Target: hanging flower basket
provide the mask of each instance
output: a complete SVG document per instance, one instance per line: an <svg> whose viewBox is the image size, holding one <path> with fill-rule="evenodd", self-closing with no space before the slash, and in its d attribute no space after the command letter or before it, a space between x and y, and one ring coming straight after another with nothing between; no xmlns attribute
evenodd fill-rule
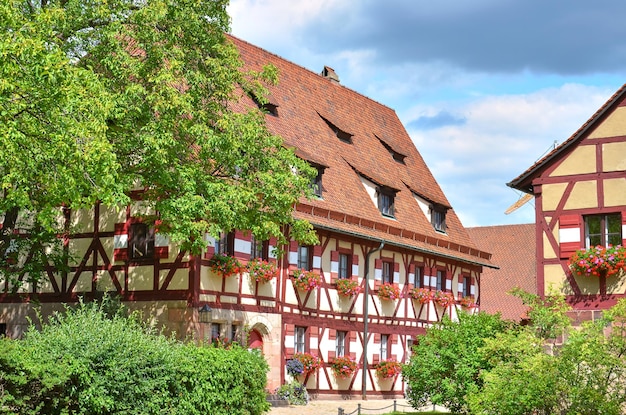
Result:
<svg viewBox="0 0 626 415"><path fill-rule="evenodd" d="M433 292L429 289L425 288L421 288L415 287L409 291L409 296L417 301L422 304L426 304L433 300Z"/></svg>
<svg viewBox="0 0 626 415"><path fill-rule="evenodd" d="M442 307L446 308L450 306L455 303L455 300L453 294L449 292L445 292L439 290L435 292L434 299L435 303Z"/></svg>
<svg viewBox="0 0 626 415"><path fill-rule="evenodd" d="M379 362L376 366L376 374L381 378L386 379L393 378L401 374L402 370L402 365L398 362L394 360L386 360Z"/></svg>
<svg viewBox="0 0 626 415"><path fill-rule="evenodd" d="M626 270L626 248L620 245L606 247L598 246L588 249L581 249L576 251L569 259L569 266L573 273L583 276L591 276L598 277L602 276L607 277L618 274L621 271Z"/></svg>
<svg viewBox="0 0 626 415"><path fill-rule="evenodd" d="M304 353L295 353L292 359L298 361L302 364L303 368L302 374L306 375L315 371L321 367L321 359L317 356L306 352Z"/></svg>
<svg viewBox="0 0 626 415"><path fill-rule="evenodd" d="M331 363L331 368L334 374L338 378L344 379L351 377L357 371L358 365L356 361L348 356L344 356L340 357L336 357Z"/></svg>
<svg viewBox="0 0 626 415"><path fill-rule="evenodd" d="M351 279L343 278L337 280L336 284L337 286L337 290L338 294L342 296L349 297L355 296L359 294L361 290L361 288L358 281Z"/></svg>
<svg viewBox="0 0 626 415"><path fill-rule="evenodd" d="M277 277L279 272L275 264L264 260L258 259L253 259L247 263L247 269L249 273L250 278L257 282L262 283L266 283Z"/></svg>
<svg viewBox="0 0 626 415"><path fill-rule="evenodd" d="M475 305L474 299L470 296L466 296L462 298L461 299L459 302L462 307L469 308L474 307Z"/></svg>
<svg viewBox="0 0 626 415"><path fill-rule="evenodd" d="M313 271L308 271L300 269L295 269L293 273L292 279L294 287L300 290L309 291L315 289L321 285L321 276Z"/></svg>
<svg viewBox="0 0 626 415"><path fill-rule="evenodd" d="M396 300L401 298L400 292L398 287L390 283L385 283L379 287L377 295L382 300Z"/></svg>
<svg viewBox="0 0 626 415"><path fill-rule="evenodd" d="M237 259L233 257L225 255L219 254L215 254L209 261L209 265L210 269L225 278L237 274L241 274L245 269Z"/></svg>

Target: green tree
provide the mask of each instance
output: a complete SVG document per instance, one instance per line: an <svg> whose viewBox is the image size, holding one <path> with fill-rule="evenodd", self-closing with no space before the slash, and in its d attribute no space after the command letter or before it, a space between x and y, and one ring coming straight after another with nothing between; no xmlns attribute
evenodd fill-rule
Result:
<svg viewBox="0 0 626 415"><path fill-rule="evenodd" d="M185 344L159 334L141 324L137 315L126 316L122 313L108 313L107 304L89 303L54 316L39 331L31 328L23 340L0 339L0 413L41 414L180 414L259 415L270 409L264 396L268 366L261 355L236 346L228 349Z"/></svg>
<svg viewBox="0 0 626 415"><path fill-rule="evenodd" d="M0 219L3 225L0 240L0 267L6 277L27 273L33 279L49 265L62 266L66 252L59 248L58 237L72 231L61 226L63 210L86 208L97 202L119 206L129 203L132 190L139 190L147 212L157 212L150 220L158 220L160 230L185 249L198 253L204 248L204 233L216 235L223 230L248 229L261 239L276 235L283 242L283 225L289 225L291 237L311 243L315 238L310 224L292 219L292 208L302 195L310 195L309 184L314 171L278 138L267 131L261 110L245 110L238 102L248 93L263 101L268 83L277 81L276 69L269 67L260 73L244 72L237 51L224 35L228 29L227 0L6 0L0 4L0 147ZM17 237L17 232L30 235L29 239Z"/></svg>
<svg viewBox="0 0 626 415"><path fill-rule="evenodd" d="M409 387L407 396L411 405L417 408L430 403L442 405L454 412L468 413L467 393L481 388L482 381L479 376L481 370L489 367L489 359L479 351L485 343L485 339L492 338L507 329L510 324L502 320L500 315L492 315L482 312L476 314L460 313L458 322L453 322L447 317L433 327L428 328L425 334L419 337L408 364L404 366L402 374Z"/></svg>

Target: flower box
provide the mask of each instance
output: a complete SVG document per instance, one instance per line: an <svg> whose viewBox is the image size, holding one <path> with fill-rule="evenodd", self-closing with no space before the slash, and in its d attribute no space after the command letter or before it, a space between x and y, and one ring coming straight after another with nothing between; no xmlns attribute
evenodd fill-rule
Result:
<svg viewBox="0 0 626 415"><path fill-rule="evenodd" d="M250 278L257 282L262 283L266 283L277 277L279 272L275 264L264 260L258 259L253 259L247 263L247 269L249 273Z"/></svg>
<svg viewBox="0 0 626 415"><path fill-rule="evenodd" d="M626 270L626 248L620 245L606 247L598 246L588 249L581 249L576 251L569 259L569 266L573 273L583 276L605 277L609 277L617 274L621 271Z"/></svg>
<svg viewBox="0 0 626 415"><path fill-rule="evenodd" d="M454 304L455 300L453 294L449 292L445 292L439 290L435 292L434 299L435 303L442 307L446 308Z"/></svg>
<svg viewBox="0 0 626 415"><path fill-rule="evenodd" d="M400 292L398 287L390 283L384 283L379 287L377 295L382 300L396 300L401 298Z"/></svg>
<svg viewBox="0 0 626 415"><path fill-rule="evenodd" d="M398 362L394 360L386 360L379 362L376 366L376 374L381 378L386 379L393 378L401 374L402 370L402 365Z"/></svg>
<svg viewBox="0 0 626 415"><path fill-rule="evenodd" d="M421 288L415 287L416 288L412 288L409 292L409 296L417 301L422 304L426 304L433 300L433 292L429 289L425 288Z"/></svg>
<svg viewBox="0 0 626 415"><path fill-rule="evenodd" d="M300 269L293 270L292 281L295 288L300 290L307 291L313 290L321 285L321 276L313 271L308 271Z"/></svg>
<svg viewBox="0 0 626 415"><path fill-rule="evenodd" d="M338 294L342 296L349 297L355 296L359 294L361 290L361 288L357 280L350 279L344 278L342 279L338 279L336 283L337 290Z"/></svg>
<svg viewBox="0 0 626 415"><path fill-rule="evenodd" d="M210 269L225 278L237 274L241 274L245 269L237 259L231 256L219 254L215 254L209 261L209 265Z"/></svg>
<svg viewBox="0 0 626 415"><path fill-rule="evenodd" d="M356 371L358 367L357 361L348 356L343 356L341 357L336 357L331 363L331 368L334 374L338 378L344 379L351 377Z"/></svg>
<svg viewBox="0 0 626 415"><path fill-rule="evenodd" d="M462 307L469 308L474 307L475 305L474 299L470 296L466 296L466 297L461 298L459 302Z"/></svg>
<svg viewBox="0 0 626 415"><path fill-rule="evenodd" d="M306 352L304 353L295 353L292 359L298 361L302 364L303 368L302 374L306 375L315 371L321 367L321 359L317 356Z"/></svg>

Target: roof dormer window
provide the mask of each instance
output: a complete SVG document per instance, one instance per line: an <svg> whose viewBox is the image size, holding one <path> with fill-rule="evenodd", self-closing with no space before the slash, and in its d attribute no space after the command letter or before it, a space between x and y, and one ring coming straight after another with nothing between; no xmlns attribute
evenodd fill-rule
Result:
<svg viewBox="0 0 626 415"><path fill-rule="evenodd" d="M320 116L337 137L343 142L350 144L352 144L352 138L353 134L351 134L341 129L324 117L320 115Z"/></svg>
<svg viewBox="0 0 626 415"><path fill-rule="evenodd" d="M406 155L400 153L395 150L386 142L376 135L375 136L390 154L395 161L399 163L405 164L404 160L406 157Z"/></svg>
<svg viewBox="0 0 626 415"><path fill-rule="evenodd" d="M377 190L378 208L383 216L394 218L394 206L395 192L391 189L380 186Z"/></svg>
<svg viewBox="0 0 626 415"><path fill-rule="evenodd" d="M322 177L324 172L324 168L320 166L312 166L317 169L317 174L313 179L311 183L311 188L315 196L319 197L317 198L322 198L322 190L323 192L322 183Z"/></svg>
<svg viewBox="0 0 626 415"><path fill-rule="evenodd" d="M269 114L273 116L278 116L278 105L272 103L268 101L264 102L260 99L254 94L250 94L251 99L252 99L259 109L263 111L265 113Z"/></svg>
<svg viewBox="0 0 626 415"><path fill-rule="evenodd" d="M438 232L446 233L446 209L439 206L431 205L430 209L431 213L431 222L435 230Z"/></svg>

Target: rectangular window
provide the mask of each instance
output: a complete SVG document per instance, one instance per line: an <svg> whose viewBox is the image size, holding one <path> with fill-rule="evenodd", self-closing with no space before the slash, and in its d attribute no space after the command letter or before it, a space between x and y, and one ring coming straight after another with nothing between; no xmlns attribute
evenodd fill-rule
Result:
<svg viewBox="0 0 626 415"><path fill-rule="evenodd" d="M584 217L585 225L585 236L586 248L594 247L598 245L603 246L613 245L614 246L622 244L622 235L621 231L622 227L622 223L621 214L617 213L618 214L595 215L587 216Z"/></svg>
<svg viewBox="0 0 626 415"><path fill-rule="evenodd" d="M219 338L221 335L221 324L217 323L211 323L211 339L213 340Z"/></svg>
<svg viewBox="0 0 626 415"><path fill-rule="evenodd" d="M129 246L131 259L140 259L153 258L154 254L154 244L155 240L154 233L154 229L143 223L132 223L130 229L130 233L129 237L130 241Z"/></svg>
<svg viewBox="0 0 626 415"><path fill-rule="evenodd" d="M312 180L311 185L312 190L315 195L321 198L322 196L322 181L323 169L321 168L317 168L317 173L316 177Z"/></svg>
<svg viewBox="0 0 626 415"><path fill-rule="evenodd" d="M445 220L446 214L445 210L440 208L435 207L431 207L431 218L432 224L435 230L439 232L446 232L446 224Z"/></svg>
<svg viewBox="0 0 626 415"><path fill-rule="evenodd" d="M378 207L380 212L385 216L390 217L394 217L394 192L385 190L378 188Z"/></svg>
<svg viewBox="0 0 626 415"><path fill-rule="evenodd" d="M256 258L264 260L267 260L268 258L269 245L267 241L258 240L252 235L251 244L251 258Z"/></svg>
<svg viewBox="0 0 626 415"><path fill-rule="evenodd" d="M444 280L445 280L444 276L444 272L440 270L437 270L436 273L436 290L440 290L441 291L445 290Z"/></svg>
<svg viewBox="0 0 626 415"><path fill-rule="evenodd" d="M312 250L310 246L298 246L298 260L297 267L304 270L311 270L312 266L312 262L311 257Z"/></svg>
<svg viewBox="0 0 626 415"><path fill-rule="evenodd" d="M382 266L382 283L392 283L393 281L393 263L388 261L383 261Z"/></svg>
<svg viewBox="0 0 626 415"><path fill-rule="evenodd" d="M241 332L240 328L241 326L237 324L232 324L231 327L230 340L234 342L238 342L241 343Z"/></svg>
<svg viewBox="0 0 626 415"><path fill-rule="evenodd" d="M216 246L215 253L222 255L234 255L234 232L221 232L219 240L216 241Z"/></svg>
<svg viewBox="0 0 626 415"><path fill-rule="evenodd" d="M294 340L294 351L297 353L303 353L306 351L305 348L305 339L306 327L297 326L295 327Z"/></svg>
<svg viewBox="0 0 626 415"><path fill-rule="evenodd" d="M351 266L350 255L341 253L339 255L339 259L338 278L343 279L350 278L351 276Z"/></svg>
<svg viewBox="0 0 626 415"><path fill-rule="evenodd" d="M346 344L347 332L345 331L337 331L336 336L336 348L335 352L337 357L341 357L345 355L346 353Z"/></svg>
<svg viewBox="0 0 626 415"><path fill-rule="evenodd" d="M381 335L380 354L380 360L387 360L388 358L388 351L389 335L387 334L383 334Z"/></svg>
<svg viewBox="0 0 626 415"><path fill-rule="evenodd" d="M467 297L471 295L471 279L469 276L465 276L463 279L463 291L462 295L465 297Z"/></svg>
<svg viewBox="0 0 626 415"><path fill-rule="evenodd" d="M416 265L414 272L414 279L413 283L414 287L423 288L423 281L423 268L421 267L417 267Z"/></svg>

